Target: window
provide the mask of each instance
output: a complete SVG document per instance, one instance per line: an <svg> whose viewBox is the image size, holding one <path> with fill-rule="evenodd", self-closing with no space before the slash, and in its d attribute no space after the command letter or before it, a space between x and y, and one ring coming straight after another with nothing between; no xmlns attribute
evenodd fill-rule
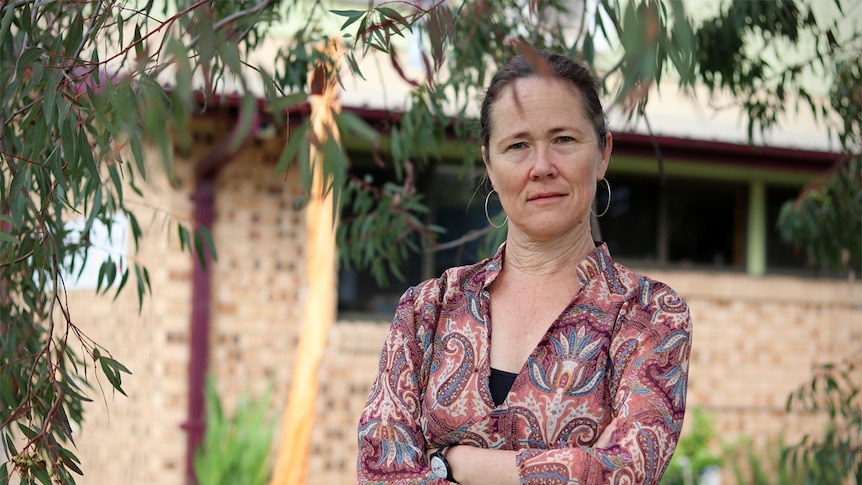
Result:
<svg viewBox="0 0 862 485"><path fill-rule="evenodd" d="M707 182L687 181L668 182L666 194L666 224L668 251L668 262L688 265L741 268L744 260L743 250L745 237L745 210L748 190L747 186Z"/></svg>
<svg viewBox="0 0 862 485"><path fill-rule="evenodd" d="M66 290L96 288L100 269L103 263L109 259L116 263L118 275L126 268L126 252L129 239L128 221L125 215L118 213L111 218L110 227L98 220L94 221L88 235L89 247L85 263L82 251L75 255L75 259L68 258L64 262L61 272ZM66 243L75 244L80 243L86 222L86 218L78 218L67 222L65 227L67 231ZM120 277L114 281L115 286L119 284Z"/></svg>
<svg viewBox="0 0 862 485"><path fill-rule="evenodd" d="M748 183L686 178L669 178L662 188L656 176L612 173L608 177L611 183L612 199L607 212L599 221L602 239L607 243L612 255L626 265L659 265L691 269L745 271L746 263L749 187ZM343 317L355 311L367 318L369 313L390 320L400 296L408 286L439 275L448 268L472 263L493 253L506 233L500 230L497 239L478 238L456 248L416 255L415 260L403 268L404 280L392 278L387 286L380 287L369 273L347 268L341 269L339 284L339 311ZM430 220L447 231L437 239L442 242L454 240L473 230L488 228L484 208L486 187L478 188L484 171L478 166L474 176L462 176L460 166L440 164L417 175L420 190L426 194ZM804 258L780 240L775 224L781 205L796 196L797 189L767 186L767 264L769 271L797 272L805 267ZM361 173L380 184L393 177L367 163ZM607 191L601 183L597 189L597 205L600 213L607 204ZM489 208L492 218L502 209L492 196Z"/></svg>
<svg viewBox="0 0 862 485"><path fill-rule="evenodd" d="M598 185L596 206L600 215L606 206L608 211L599 220L602 239L606 242L613 256L655 262L658 258L658 186L653 180L633 177L616 177L608 176L612 192L610 205L608 205L606 186L602 183Z"/></svg>
<svg viewBox="0 0 862 485"><path fill-rule="evenodd" d="M607 212L599 221L601 234L614 257L632 261L682 265L688 267L742 268L744 257L745 224L747 197L746 185L672 178L661 188L657 178L628 175L608 175L612 188L612 200ZM607 193L599 185L597 204L601 212L607 203Z"/></svg>

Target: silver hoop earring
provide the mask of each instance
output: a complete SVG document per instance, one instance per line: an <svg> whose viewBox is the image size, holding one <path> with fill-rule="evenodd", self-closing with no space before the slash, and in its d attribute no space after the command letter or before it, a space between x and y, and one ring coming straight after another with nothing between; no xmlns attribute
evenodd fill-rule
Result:
<svg viewBox="0 0 862 485"><path fill-rule="evenodd" d="M505 220L499 225L494 224L491 219L489 214L488 207L489 199L492 193L497 191L493 189L487 194L484 207L485 211L486 218L491 226L495 228L501 228L507 224L508 220L508 216L506 216Z"/></svg>
<svg viewBox="0 0 862 485"><path fill-rule="evenodd" d="M601 217L605 215L608 211L610 206L611 200L611 190L609 182L607 179L603 179L599 182L603 181L605 182L608 194L608 198L606 207L605 208L601 213L596 215L596 217Z"/></svg>

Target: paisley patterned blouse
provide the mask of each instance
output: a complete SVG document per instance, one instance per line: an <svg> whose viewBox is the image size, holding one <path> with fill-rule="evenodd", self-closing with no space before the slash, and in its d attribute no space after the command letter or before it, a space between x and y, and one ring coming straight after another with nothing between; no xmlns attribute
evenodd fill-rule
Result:
<svg viewBox="0 0 862 485"><path fill-rule="evenodd" d="M691 340L691 320L687 305L670 287L633 272L612 260L603 243L577 265L581 290L548 330L519 373L504 403L495 407L488 386L492 324L489 318L489 287L501 270L505 245L492 258L473 265L449 269L439 278L428 280L407 290L401 299L383 349L378 374L359 422L358 482L362 483L409 484L447 484L431 476L424 450L448 444L464 444L493 449L518 450L517 463L521 484L658 483L676 446L683 421ZM621 417L607 448L592 447L614 417Z"/></svg>

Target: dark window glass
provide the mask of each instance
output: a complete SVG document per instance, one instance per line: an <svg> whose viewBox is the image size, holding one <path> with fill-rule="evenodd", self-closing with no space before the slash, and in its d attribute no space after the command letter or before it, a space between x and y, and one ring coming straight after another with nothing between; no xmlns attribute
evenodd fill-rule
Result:
<svg viewBox="0 0 862 485"><path fill-rule="evenodd" d="M657 219L658 209L657 184L655 179L649 178L621 177L608 175L611 186L611 204L607 205L607 188L603 182L597 186L596 212L600 215L607 206L608 211L598 220L602 239L606 242L611 253L616 258L626 258L650 261L658 260L657 241L658 228Z"/></svg>
<svg viewBox="0 0 862 485"><path fill-rule="evenodd" d="M609 175L612 189L612 200L607 213L599 219L601 235L615 258L634 261L717 267L741 267L743 263L747 188L743 185L679 179L670 179L662 190L656 177L643 176ZM603 184L599 184L597 191L597 210L601 214L607 202L607 191ZM665 217L661 217L663 203Z"/></svg>
<svg viewBox="0 0 862 485"><path fill-rule="evenodd" d="M744 240L746 187L727 184L690 181L673 181L668 183L666 190L666 201L668 252L668 262L688 265L705 265L719 267L742 266L741 244Z"/></svg>

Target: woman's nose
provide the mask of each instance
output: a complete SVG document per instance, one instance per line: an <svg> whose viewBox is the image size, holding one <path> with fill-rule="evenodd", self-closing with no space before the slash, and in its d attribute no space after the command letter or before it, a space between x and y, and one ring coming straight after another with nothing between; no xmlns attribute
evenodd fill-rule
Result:
<svg viewBox="0 0 862 485"><path fill-rule="evenodd" d="M557 175L557 170L553 162L550 158L547 148L538 145L534 151L530 175L531 179L537 179L545 177L551 177Z"/></svg>

